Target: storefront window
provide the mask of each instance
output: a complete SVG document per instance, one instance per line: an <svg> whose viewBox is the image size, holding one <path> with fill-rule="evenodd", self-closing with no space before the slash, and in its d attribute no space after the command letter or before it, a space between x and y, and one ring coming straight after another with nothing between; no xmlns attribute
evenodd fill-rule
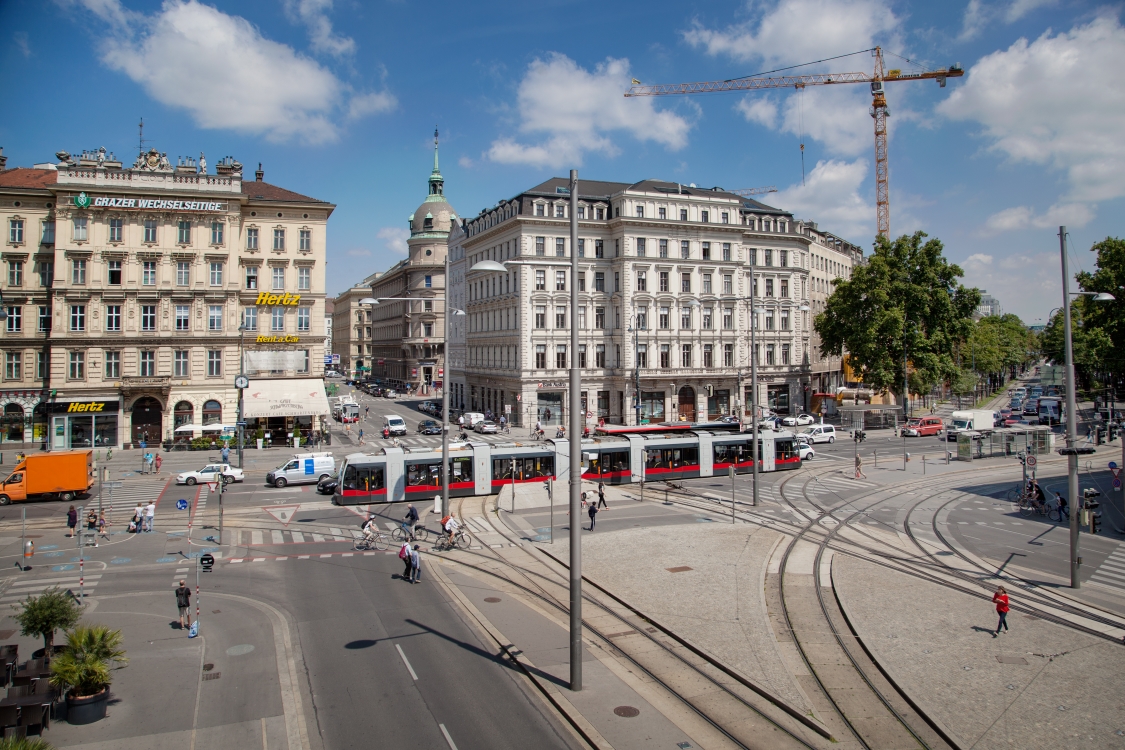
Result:
<svg viewBox="0 0 1125 750"><path fill-rule="evenodd" d="M708 419L714 421L729 413L730 407L730 394L729 390L715 390L713 396L709 397L707 403Z"/></svg>
<svg viewBox="0 0 1125 750"><path fill-rule="evenodd" d="M204 402L202 413L202 425L222 424L222 406L218 401L212 400Z"/></svg>
<svg viewBox="0 0 1125 750"><path fill-rule="evenodd" d="M561 425L563 422L563 396L562 392L538 393L537 419L545 425Z"/></svg>
<svg viewBox="0 0 1125 750"><path fill-rule="evenodd" d="M178 442L189 442L194 436L194 431L179 431L179 428L185 425L191 425L193 417L193 406L190 402L182 401L175 404L174 411L173 439Z"/></svg>
<svg viewBox="0 0 1125 750"><path fill-rule="evenodd" d="M767 386L767 404L769 408L779 414L788 414L790 410L790 397L788 384L774 385Z"/></svg>
<svg viewBox="0 0 1125 750"><path fill-rule="evenodd" d="M642 423L663 421L665 417L665 394L662 392L641 392L641 417Z"/></svg>
<svg viewBox="0 0 1125 750"><path fill-rule="evenodd" d="M24 434L25 412L21 405L13 403L8 403L3 410L2 432L0 432L0 440L7 442L24 442Z"/></svg>

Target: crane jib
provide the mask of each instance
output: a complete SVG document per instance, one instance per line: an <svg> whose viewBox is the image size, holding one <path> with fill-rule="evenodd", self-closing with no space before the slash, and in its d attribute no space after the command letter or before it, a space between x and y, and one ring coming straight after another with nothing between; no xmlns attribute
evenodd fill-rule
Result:
<svg viewBox="0 0 1125 750"><path fill-rule="evenodd" d="M625 93L625 97L709 93L731 91L742 91L777 88L794 88L811 85L827 85L857 83L869 83L879 79L868 73L851 72L847 73L801 75L740 79L736 80L633 86ZM958 67L945 70L931 71L920 73L901 73L884 75L882 80L888 82L895 81L935 79L939 80L950 77L960 77L964 75L964 71Z"/></svg>

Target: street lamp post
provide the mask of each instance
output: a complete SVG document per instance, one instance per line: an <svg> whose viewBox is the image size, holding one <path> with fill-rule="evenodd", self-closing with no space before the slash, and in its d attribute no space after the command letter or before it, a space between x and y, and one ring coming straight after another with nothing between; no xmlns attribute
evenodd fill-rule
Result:
<svg viewBox="0 0 1125 750"><path fill-rule="evenodd" d="M578 367L577 354L579 342L579 334L577 325L571 325L570 396L570 618L570 687L572 691L582 691L582 666L581 521L581 422L580 407L581 371ZM578 226L577 222L578 196L578 183L577 170L571 170L569 183L570 213L571 283L570 305L572 317L579 303L577 280L580 272L578 258Z"/></svg>
<svg viewBox="0 0 1125 750"><path fill-rule="evenodd" d="M632 317L632 324L629 330L634 336L634 399L635 423L638 427L641 422L640 376L640 370L639 363L636 361L639 347L639 316L635 314Z"/></svg>
<svg viewBox="0 0 1125 750"><path fill-rule="evenodd" d="M244 443L245 429L244 406L244 388L240 387L238 390L238 411L236 424L238 431L238 469L244 469ZM245 321L239 327L240 340L239 344L240 350L239 372L241 376L245 375L244 356L244 347ZM242 376L238 381L242 382Z"/></svg>

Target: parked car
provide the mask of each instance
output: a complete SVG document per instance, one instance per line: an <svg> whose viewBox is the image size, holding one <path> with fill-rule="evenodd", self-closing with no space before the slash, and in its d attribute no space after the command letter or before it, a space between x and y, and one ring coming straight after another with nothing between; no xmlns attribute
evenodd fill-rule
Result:
<svg viewBox="0 0 1125 750"><path fill-rule="evenodd" d="M224 485L245 480L243 470L232 467L228 464L214 463L205 466L199 470L183 472L177 475L176 484L194 485L200 482L218 482L221 474Z"/></svg>
<svg viewBox="0 0 1125 750"><path fill-rule="evenodd" d="M493 434L498 433L499 429L497 423L491 420L483 420L476 423L473 428L478 434Z"/></svg>
<svg viewBox="0 0 1125 750"><path fill-rule="evenodd" d="M942 419L935 416L929 416L927 417L914 418L909 420L903 430L904 436L927 436L938 435L943 430L944 426Z"/></svg>
<svg viewBox="0 0 1125 750"><path fill-rule="evenodd" d="M419 411L432 414L435 408L433 402L429 401L423 401L418 406Z"/></svg>
<svg viewBox="0 0 1125 750"><path fill-rule="evenodd" d="M424 420L419 423L417 430L418 432L425 435L441 435L441 427L435 420Z"/></svg>

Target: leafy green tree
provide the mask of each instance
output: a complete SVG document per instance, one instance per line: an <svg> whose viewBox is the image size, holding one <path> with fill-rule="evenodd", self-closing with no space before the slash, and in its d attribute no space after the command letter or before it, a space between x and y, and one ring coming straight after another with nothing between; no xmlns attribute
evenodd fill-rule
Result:
<svg viewBox="0 0 1125 750"><path fill-rule="evenodd" d="M825 354L837 356L847 351L850 366L865 384L877 390L899 392L903 385L904 360L909 359L918 383L932 385L952 378L959 370L953 354L972 329L971 315L981 300L979 291L959 284L963 271L943 257L943 245L937 238L925 241L926 233L918 232L890 241L880 236L873 254L853 270L852 278L839 281L825 308L813 321Z"/></svg>
<svg viewBox="0 0 1125 750"><path fill-rule="evenodd" d="M1073 306L1082 312L1082 326L1088 335L1084 344L1089 350L1091 361L1079 364L1076 351L1076 368L1088 383L1095 373L1105 373L1120 381L1125 372L1125 288L1125 240L1108 237L1092 246L1091 250L1097 254L1094 273L1084 272L1077 274L1078 285L1084 291L1098 293L1107 292L1116 298L1111 302L1096 302L1088 296L1079 297ZM1065 360L1061 354L1055 360L1060 363Z"/></svg>
<svg viewBox="0 0 1125 750"><path fill-rule="evenodd" d="M1091 388L1094 373L1110 371L1121 372L1111 368L1119 356L1110 334L1102 327L1087 324L1087 311L1094 305L1107 303L1093 303L1080 300L1072 303L1071 308L1073 360L1079 389ZM1053 315L1039 338L1042 353L1054 363L1065 363L1064 315L1061 309Z"/></svg>
<svg viewBox="0 0 1125 750"><path fill-rule="evenodd" d="M55 629L67 629L73 627L80 619L81 609L72 596L55 586L46 590L38 597L29 595L27 599L16 604L21 608L13 617L20 626L22 636L43 636L45 649L48 654L53 647Z"/></svg>

